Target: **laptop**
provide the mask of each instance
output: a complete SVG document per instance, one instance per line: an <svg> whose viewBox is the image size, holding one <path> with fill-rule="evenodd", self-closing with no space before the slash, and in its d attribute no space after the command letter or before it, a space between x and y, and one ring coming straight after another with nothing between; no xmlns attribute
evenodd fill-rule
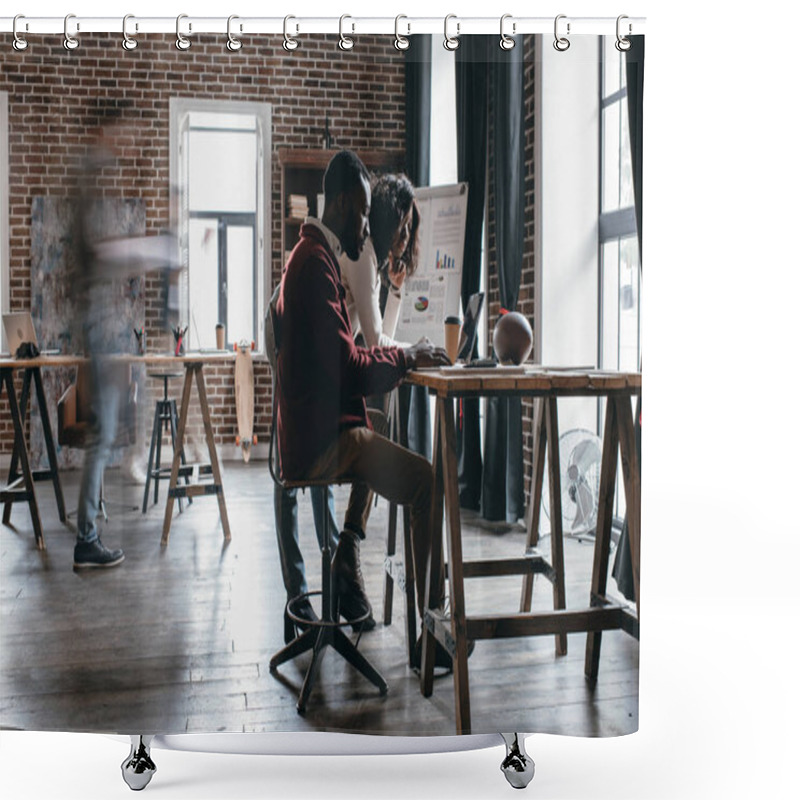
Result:
<svg viewBox="0 0 800 800"><path fill-rule="evenodd" d="M10 355L14 357L20 345L26 342L32 343L38 347L38 341L30 312L11 312L2 315L7 347ZM41 350L39 355L54 355L61 352L57 349Z"/></svg>
<svg viewBox="0 0 800 800"><path fill-rule="evenodd" d="M34 344L38 347L38 342L30 312L15 312L3 314L3 323L8 350L12 356L16 353L20 345L26 342L30 342Z"/></svg>

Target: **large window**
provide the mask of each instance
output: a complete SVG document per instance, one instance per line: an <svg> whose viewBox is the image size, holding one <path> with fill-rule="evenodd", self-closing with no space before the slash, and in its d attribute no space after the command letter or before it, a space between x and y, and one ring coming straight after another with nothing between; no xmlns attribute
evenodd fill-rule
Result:
<svg viewBox="0 0 800 800"><path fill-rule="evenodd" d="M270 288L264 242L265 232L270 230L265 191L269 186L270 106L260 103L197 101L174 98L170 106L171 144L171 170L178 197L173 213L178 218L172 221L179 234L183 264L179 293L179 307L183 323L189 326L189 341L193 347L212 349L215 345L215 327L218 322L225 326L227 344L254 340L261 347L261 322Z"/></svg>
<svg viewBox="0 0 800 800"><path fill-rule="evenodd" d="M598 361L601 368L636 371L641 367L641 277L635 213L624 54L616 50L613 37L600 37L600 161L599 270L599 302ZM619 520L624 513L625 503L621 469L618 473L615 513ZM598 404L598 431L602 432L605 402Z"/></svg>
<svg viewBox="0 0 800 800"><path fill-rule="evenodd" d="M599 330L599 367L627 370L638 370L640 365L641 303L639 257L635 215L625 76L625 56L616 50L613 37L601 37L600 93L601 123L600 165L599 272L600 301Z"/></svg>

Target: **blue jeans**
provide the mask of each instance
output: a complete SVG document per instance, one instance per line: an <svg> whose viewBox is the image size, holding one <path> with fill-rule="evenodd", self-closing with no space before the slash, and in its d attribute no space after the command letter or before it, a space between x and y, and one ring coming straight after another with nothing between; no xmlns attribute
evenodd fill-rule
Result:
<svg viewBox="0 0 800 800"><path fill-rule="evenodd" d="M289 599L301 594L308 592L303 558L299 544L297 506L297 489L285 490L275 485L274 496L274 506L277 537L284 585ZM328 521L331 551L334 552L339 540L339 531L335 521L334 499L332 487L317 486L310 489L313 514L317 538L321 550L323 543L323 514L328 514Z"/></svg>
<svg viewBox="0 0 800 800"><path fill-rule="evenodd" d="M84 463L80 489L77 521L78 527L77 542L90 543L98 539L96 521L99 511L100 490L104 471L110 457L119 418L120 405L128 388L119 378L119 370L109 369L102 359L92 358L90 363L91 375L91 403L94 416L94 425L89 444L85 452Z"/></svg>

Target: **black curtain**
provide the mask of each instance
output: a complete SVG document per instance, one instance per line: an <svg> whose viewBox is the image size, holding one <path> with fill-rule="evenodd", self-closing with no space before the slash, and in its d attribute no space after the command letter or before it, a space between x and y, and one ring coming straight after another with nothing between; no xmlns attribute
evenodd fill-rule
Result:
<svg viewBox="0 0 800 800"><path fill-rule="evenodd" d="M642 274L643 251L642 244L642 171L643 97L644 60L645 43L644 36L631 36L631 48L626 53L626 76L630 142L631 148L635 212L639 250L640 278ZM621 593L629 600L635 600L632 563L626 515L616 554L612 574ZM637 401L634 423L636 444L640 467L641 469L641 395Z"/></svg>
<svg viewBox="0 0 800 800"><path fill-rule="evenodd" d="M510 311L516 310L520 286L524 241L524 184L525 170L524 147L524 72L523 49L521 41L512 49L506 52L497 47L492 48L494 58L489 71L489 84L493 147L493 158L490 167L490 182L493 187L496 250L495 256L501 306ZM522 415L520 398L493 398L488 400L485 433L483 481L482 516L489 520L514 522L525 515Z"/></svg>
<svg viewBox="0 0 800 800"><path fill-rule="evenodd" d="M428 35L409 36L410 46L405 52L406 139L406 173L414 186L428 186L430 181L431 76L431 57L432 37ZM400 420L407 420L406 430L408 436L407 447L431 459L430 412L429 395L425 387L403 385L399 386L397 396L400 407Z"/></svg>
<svg viewBox="0 0 800 800"><path fill-rule="evenodd" d="M415 186L428 186L430 179L431 86L431 59L432 39L431 35L417 35L409 37L410 45L405 52L405 113L406 133L405 142L406 174Z"/></svg>
<svg viewBox="0 0 800 800"><path fill-rule="evenodd" d="M457 50L455 67L458 180L469 184L461 293L463 312L470 295L480 290L481 253L486 183L488 96L488 63L493 49L497 47L497 36L470 35L463 37ZM459 402L457 434L460 502L463 507L475 510L480 510L482 483L482 463L479 418L479 399L466 398Z"/></svg>

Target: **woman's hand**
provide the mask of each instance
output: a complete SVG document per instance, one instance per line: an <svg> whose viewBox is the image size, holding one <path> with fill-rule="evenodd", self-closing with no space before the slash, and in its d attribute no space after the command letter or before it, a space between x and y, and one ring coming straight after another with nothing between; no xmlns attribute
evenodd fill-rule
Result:
<svg viewBox="0 0 800 800"><path fill-rule="evenodd" d="M390 282L396 289L400 290L404 282L406 275L406 267L404 262L398 258L396 261L393 255L390 251L387 275Z"/></svg>

